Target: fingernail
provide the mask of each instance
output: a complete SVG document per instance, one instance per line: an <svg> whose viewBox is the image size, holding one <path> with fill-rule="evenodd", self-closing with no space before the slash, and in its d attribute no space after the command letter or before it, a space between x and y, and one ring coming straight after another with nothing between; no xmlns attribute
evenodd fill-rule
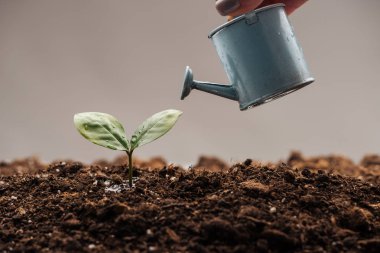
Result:
<svg viewBox="0 0 380 253"><path fill-rule="evenodd" d="M240 0L218 0L216 3L216 8L220 14L224 16L229 14L230 13L234 11L240 7Z"/></svg>

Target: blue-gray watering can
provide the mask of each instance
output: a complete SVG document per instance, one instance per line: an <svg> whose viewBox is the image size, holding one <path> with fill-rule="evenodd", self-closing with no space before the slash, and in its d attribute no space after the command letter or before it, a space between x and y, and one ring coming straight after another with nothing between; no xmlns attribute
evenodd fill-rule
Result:
<svg viewBox="0 0 380 253"><path fill-rule="evenodd" d="M265 103L286 95L315 81L308 69L302 50L297 41L284 9L285 4L274 4L250 12L227 22L210 33L209 37L213 42L230 81L231 85L223 85L215 83L194 81L191 69L186 66L184 82L181 99L187 97L192 89L196 89L240 102L240 110L245 110Z"/></svg>

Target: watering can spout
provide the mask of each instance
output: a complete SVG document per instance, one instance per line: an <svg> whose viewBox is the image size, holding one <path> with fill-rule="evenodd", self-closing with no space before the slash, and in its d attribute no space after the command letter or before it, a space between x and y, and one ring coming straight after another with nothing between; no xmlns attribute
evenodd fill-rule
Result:
<svg viewBox="0 0 380 253"><path fill-rule="evenodd" d="M230 85L225 85L214 83L197 81L193 79L193 75L192 71L188 65L185 70L184 83L183 89L182 91L181 100L182 100L189 95L192 89L196 89L199 90L219 96L233 100L238 101L238 96L236 91L234 87Z"/></svg>

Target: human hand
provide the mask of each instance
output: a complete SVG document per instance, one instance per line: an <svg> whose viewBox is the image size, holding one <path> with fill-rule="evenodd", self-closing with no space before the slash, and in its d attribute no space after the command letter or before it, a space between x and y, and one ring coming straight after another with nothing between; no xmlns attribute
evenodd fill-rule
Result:
<svg viewBox="0 0 380 253"><path fill-rule="evenodd" d="M284 3L286 12L288 15L298 8L308 0L216 0L215 6L219 13L224 16L229 16L229 19L236 17L253 10L259 8L269 5L279 3Z"/></svg>

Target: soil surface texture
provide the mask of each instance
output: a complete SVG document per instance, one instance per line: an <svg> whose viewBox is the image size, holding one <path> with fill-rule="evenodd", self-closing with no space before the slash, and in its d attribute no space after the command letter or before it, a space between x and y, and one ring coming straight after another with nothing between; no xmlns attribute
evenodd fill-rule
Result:
<svg viewBox="0 0 380 253"><path fill-rule="evenodd" d="M201 157L196 165L186 168L167 163L161 158L154 158L149 161L135 161L135 185L130 189L127 184L127 157L121 157L112 162L98 161L88 165L73 161L57 161L47 165L34 158L0 163L0 252L201 252L380 252L380 156L373 155L365 156L359 164L341 156L329 156L305 158L301 153L293 152L287 160L274 163L262 163L248 159L241 163L231 165L213 157Z"/></svg>

